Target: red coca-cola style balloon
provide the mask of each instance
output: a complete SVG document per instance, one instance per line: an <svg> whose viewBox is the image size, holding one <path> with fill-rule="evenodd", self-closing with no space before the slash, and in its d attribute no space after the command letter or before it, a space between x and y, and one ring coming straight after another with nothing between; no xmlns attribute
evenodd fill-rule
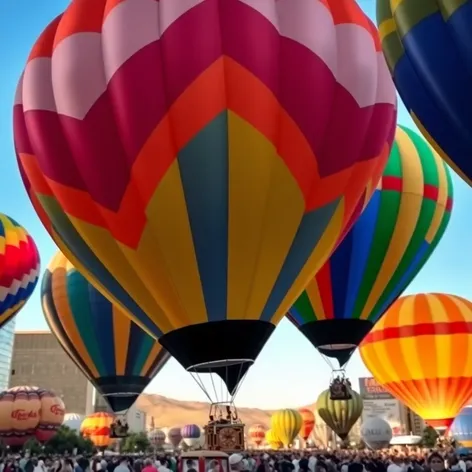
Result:
<svg viewBox="0 0 472 472"><path fill-rule="evenodd" d="M63 401L52 391L36 387L21 386L6 390L0 393L0 439L9 446L22 446L28 439L35 438L41 442L45 442L52 438L64 420L65 408Z"/></svg>

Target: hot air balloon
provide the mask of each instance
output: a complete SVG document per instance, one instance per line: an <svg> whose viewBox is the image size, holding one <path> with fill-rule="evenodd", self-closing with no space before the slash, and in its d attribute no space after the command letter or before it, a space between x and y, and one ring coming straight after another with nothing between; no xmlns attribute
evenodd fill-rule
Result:
<svg viewBox="0 0 472 472"><path fill-rule="evenodd" d="M363 361L378 383L420 416L431 426L441 432L448 428L469 399L472 391L472 366L466 353L472 348L472 302L458 296L438 293L405 296L396 301L361 344L360 353Z"/></svg>
<svg viewBox="0 0 472 472"><path fill-rule="evenodd" d="M271 428L276 437L281 441L286 448L290 447L300 430L302 425L302 415L297 410L291 409L281 409L272 414L271 419Z"/></svg>
<svg viewBox="0 0 472 472"><path fill-rule="evenodd" d="M61 399L52 391L36 387L21 386L11 388L0 393L0 440L9 446L20 446L26 443L29 439L34 438L41 442L46 442L53 437L64 420L65 408Z"/></svg>
<svg viewBox="0 0 472 472"><path fill-rule="evenodd" d="M254 424L249 428L248 433L248 437L250 441L258 446L260 446L264 440L265 439L266 429L262 424Z"/></svg>
<svg viewBox="0 0 472 472"><path fill-rule="evenodd" d="M456 417L449 430L450 435L464 447L467 448L472 448L472 405L467 405L469 406L464 407L458 416Z"/></svg>
<svg viewBox="0 0 472 472"><path fill-rule="evenodd" d="M449 171L435 151L416 133L399 125L396 132L395 139L387 166L373 196L365 210L325 265L321 268L291 309L288 316L322 354L337 359L341 367L347 362L358 345L392 303L399 297L423 266L438 244L449 222L452 205L453 189Z"/></svg>
<svg viewBox="0 0 472 472"><path fill-rule="evenodd" d="M275 450L283 447L283 444L271 428L267 430L265 435L265 439L270 448Z"/></svg>
<svg viewBox="0 0 472 472"><path fill-rule="evenodd" d="M21 308L25 305L37 284L40 268L40 260L38 251L34 241L27 231L14 220L0 212L0 328L15 316Z"/></svg>
<svg viewBox="0 0 472 472"><path fill-rule="evenodd" d="M80 431L80 428L85 416L75 413L66 413L64 417L63 425L75 431Z"/></svg>
<svg viewBox="0 0 472 472"><path fill-rule="evenodd" d="M50 23L34 45L18 87L14 109L15 147L23 180L37 213L59 247L74 265L111 300L118 303L141 327L156 338L188 370L199 373L215 372L223 378L231 394L281 319L368 200L388 158L396 121L396 98L375 27L354 1L286 2L242 0L192 2L177 0L169 3L139 2L112 4L106 0L73 0L64 13Z"/></svg>
<svg viewBox="0 0 472 472"><path fill-rule="evenodd" d="M176 448L178 447L182 440L182 436L181 429L180 427L174 427L169 430L168 434L168 438L173 447Z"/></svg>
<svg viewBox="0 0 472 472"><path fill-rule="evenodd" d="M189 424L182 427L181 432L182 437L184 442L190 447L194 447L200 442L201 430L197 425L193 424Z"/></svg>
<svg viewBox="0 0 472 472"><path fill-rule="evenodd" d="M363 404L361 396L356 391L351 391L351 398L348 400L331 400L330 395L330 390L328 389L320 394L316 402L318 414L323 420L343 441L347 438L349 433L353 426L360 417L363 409Z"/></svg>
<svg viewBox="0 0 472 472"><path fill-rule="evenodd" d="M161 430L154 430L149 433L149 438L152 445L158 447L162 447L165 443L166 438L166 434Z"/></svg>
<svg viewBox="0 0 472 472"><path fill-rule="evenodd" d="M370 448L375 450L384 448L388 448L393 435L392 429L387 421L379 417L373 417L364 421L361 427L361 436L366 445Z"/></svg>
<svg viewBox="0 0 472 472"><path fill-rule="evenodd" d="M472 146L472 123L469 111L472 105L472 96L469 85L469 78L472 55L470 48L472 23L470 11L470 1L448 2L432 0L412 1L403 3L401 8L392 0L377 0L377 22L379 26L383 50L398 91L408 111L421 132L440 154L468 184L472 184L472 161L470 157Z"/></svg>
<svg viewBox="0 0 472 472"><path fill-rule="evenodd" d="M302 408L298 410L302 417L302 425L299 434L304 441L306 441L312 432L315 426L315 417L314 412L307 408Z"/></svg>
<svg viewBox="0 0 472 472"><path fill-rule="evenodd" d="M115 418L112 414L104 412L99 412L87 416L82 423L80 430L82 435L86 438L90 439L96 447L106 447L110 445L112 441L110 438L111 428Z"/></svg>
<svg viewBox="0 0 472 472"><path fill-rule="evenodd" d="M156 374L160 371L170 357L160 344L147 334L95 289L74 267L61 252L57 252L51 261L43 277L42 286L42 308L49 327L65 351L108 402L115 412L126 410L131 406Z"/></svg>

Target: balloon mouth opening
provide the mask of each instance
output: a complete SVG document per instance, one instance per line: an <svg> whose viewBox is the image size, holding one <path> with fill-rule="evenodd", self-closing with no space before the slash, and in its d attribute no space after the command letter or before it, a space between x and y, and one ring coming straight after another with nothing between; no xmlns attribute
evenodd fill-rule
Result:
<svg viewBox="0 0 472 472"><path fill-rule="evenodd" d="M340 343L338 344L331 344L319 345L318 348L327 351L336 351L354 349L357 347L355 344Z"/></svg>
<svg viewBox="0 0 472 472"><path fill-rule="evenodd" d="M250 366L254 364L254 360L250 359L226 359L222 360L218 360L200 363L189 366L186 370L189 372L198 372L207 371L211 374L212 369L225 367L236 366L241 366L247 364Z"/></svg>
<svg viewBox="0 0 472 472"><path fill-rule="evenodd" d="M452 424L454 420L454 418L447 418L445 419L427 419L426 422L428 425L435 429L437 433L441 436L444 436Z"/></svg>

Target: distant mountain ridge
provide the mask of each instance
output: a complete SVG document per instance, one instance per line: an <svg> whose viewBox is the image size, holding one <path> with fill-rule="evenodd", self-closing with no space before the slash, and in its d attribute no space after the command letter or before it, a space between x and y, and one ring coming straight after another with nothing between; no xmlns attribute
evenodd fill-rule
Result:
<svg viewBox="0 0 472 472"><path fill-rule="evenodd" d="M146 413L148 427L153 420L156 428L161 428L179 426L190 423L194 423L199 425L203 425L207 423L208 419L210 404L205 402L187 401L182 401L155 394L142 394L137 401L137 407ZM248 426L257 423L262 424L268 428L270 427L270 417L273 411L254 408L243 407L238 409L239 418ZM314 410L316 404L312 404L304 407Z"/></svg>

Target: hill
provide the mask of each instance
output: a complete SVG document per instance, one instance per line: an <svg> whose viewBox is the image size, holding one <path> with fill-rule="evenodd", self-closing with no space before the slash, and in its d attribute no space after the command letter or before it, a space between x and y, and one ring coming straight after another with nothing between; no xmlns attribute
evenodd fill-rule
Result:
<svg viewBox="0 0 472 472"><path fill-rule="evenodd" d="M142 394L138 399L137 404L137 408L145 412L149 423L154 419L154 423L156 427L171 427L176 425L180 426L190 422L200 425L206 424L208 420L209 408L210 404L203 402L185 401L181 401L154 394ZM238 413L243 422L247 425L258 423L262 424L269 428L270 424L270 417L273 411L254 408L238 408ZM315 405L310 405L306 408L314 409Z"/></svg>

